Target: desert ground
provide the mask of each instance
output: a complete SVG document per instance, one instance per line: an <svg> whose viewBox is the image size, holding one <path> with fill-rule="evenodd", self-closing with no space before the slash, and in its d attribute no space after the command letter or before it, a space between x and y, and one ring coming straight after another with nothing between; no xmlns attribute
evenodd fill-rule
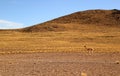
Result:
<svg viewBox="0 0 120 76"><path fill-rule="evenodd" d="M104 31L99 29L99 32L92 31L88 31L89 29L85 31L73 31L53 32L49 32L29 33L13 32L1 31L0 34L0 76L120 76L120 63L119 65L120 57L120 33L118 29L116 28L110 28ZM87 48L89 48L94 49L89 54L89 51L83 46L87 46ZM111 34L111 30L113 31Z"/></svg>
<svg viewBox="0 0 120 76"><path fill-rule="evenodd" d="M120 53L114 52L110 53L95 53L91 54L85 53L38 53L20 54L14 54L0 55L0 76L120 76L120 64L116 62L119 61L120 61Z"/></svg>

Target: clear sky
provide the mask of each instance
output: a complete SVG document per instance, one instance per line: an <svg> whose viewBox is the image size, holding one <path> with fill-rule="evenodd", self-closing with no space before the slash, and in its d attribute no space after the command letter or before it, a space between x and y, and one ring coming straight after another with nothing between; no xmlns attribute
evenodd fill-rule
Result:
<svg viewBox="0 0 120 76"><path fill-rule="evenodd" d="M62 16L73 13L79 11L87 10L92 9L120 9L120 0L0 0L0 29L4 29L19 28L29 26L40 23L56 18Z"/></svg>

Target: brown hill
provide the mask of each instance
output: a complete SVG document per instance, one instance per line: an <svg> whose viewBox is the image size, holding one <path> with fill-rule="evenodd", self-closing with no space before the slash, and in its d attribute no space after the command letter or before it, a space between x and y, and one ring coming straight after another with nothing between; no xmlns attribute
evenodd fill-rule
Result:
<svg viewBox="0 0 120 76"><path fill-rule="evenodd" d="M112 10L90 10L77 12L72 14L57 18L53 20L40 24L35 25L30 27L27 27L23 29L21 29L21 31L26 32L32 32L47 31L56 31L71 30L77 30L80 26L81 25L95 25L99 26L97 25L102 26L120 26L120 10L114 9Z"/></svg>

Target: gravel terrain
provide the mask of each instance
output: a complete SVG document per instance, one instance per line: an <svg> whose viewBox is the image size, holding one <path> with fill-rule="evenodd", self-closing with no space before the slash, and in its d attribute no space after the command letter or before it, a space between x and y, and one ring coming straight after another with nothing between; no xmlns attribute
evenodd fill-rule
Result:
<svg viewBox="0 0 120 76"><path fill-rule="evenodd" d="M90 55L91 54L81 53L41 53L23 54L12 54L0 55L0 76L84 76L86 75L81 75L85 73L88 76L120 76L120 63L119 65L120 58L120 54L119 52L113 53L94 53Z"/></svg>

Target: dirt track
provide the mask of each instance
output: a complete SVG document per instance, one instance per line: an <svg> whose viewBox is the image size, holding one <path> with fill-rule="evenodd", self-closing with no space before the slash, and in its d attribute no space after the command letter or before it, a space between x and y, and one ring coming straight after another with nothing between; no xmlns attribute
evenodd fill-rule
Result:
<svg viewBox="0 0 120 76"><path fill-rule="evenodd" d="M119 61L120 61L120 53L95 53L91 55L86 54L82 53L35 53L33 54L16 54L4 55L0 55L0 76L81 76L81 73L86 73L87 75L88 76L120 76L120 64L117 64L114 62Z"/></svg>

